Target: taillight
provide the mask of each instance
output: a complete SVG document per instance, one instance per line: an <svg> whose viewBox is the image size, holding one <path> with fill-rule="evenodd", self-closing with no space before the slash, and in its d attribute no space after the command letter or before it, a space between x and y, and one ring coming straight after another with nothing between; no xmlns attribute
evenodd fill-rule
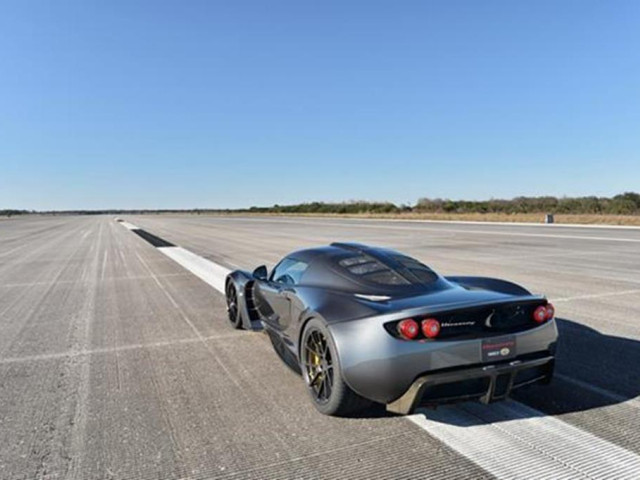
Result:
<svg viewBox="0 0 640 480"><path fill-rule="evenodd" d="M546 306L539 306L534 310L533 315L533 320L538 323L543 323L546 319L547 321L547 310Z"/></svg>
<svg viewBox="0 0 640 480"><path fill-rule="evenodd" d="M416 321L412 319L406 319L399 322L397 328L398 332L401 336L407 339L412 339L416 338L419 332L419 327Z"/></svg>
<svg viewBox="0 0 640 480"><path fill-rule="evenodd" d="M553 318L555 314L555 310L553 305L550 303L549 302L546 306L546 319L549 320Z"/></svg>
<svg viewBox="0 0 640 480"><path fill-rule="evenodd" d="M433 338L437 337L440 332L441 327L439 321L434 318L430 318L422 321L422 331L424 335L428 338Z"/></svg>

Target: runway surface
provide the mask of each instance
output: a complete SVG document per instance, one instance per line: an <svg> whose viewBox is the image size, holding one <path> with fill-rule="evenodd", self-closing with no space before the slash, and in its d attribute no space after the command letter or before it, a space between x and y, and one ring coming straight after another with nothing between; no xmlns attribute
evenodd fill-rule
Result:
<svg viewBox="0 0 640 480"><path fill-rule="evenodd" d="M290 250L342 240L389 246L416 256L442 273L504 277L546 295L555 303L561 337L556 379L550 387L528 389L506 405L481 406L473 404L428 411L409 418L389 416L381 409L371 409L360 418L340 419L318 415L307 398L303 382L280 362L264 334L230 330L226 322L224 298L217 290L109 216L95 217L35 217L0 221L0 478L136 478L527 478L536 477L604 478L618 467L616 478L640 478L640 367L640 230L459 224L299 218L247 218L183 216L125 216L127 221L224 268L252 268L263 263L270 267ZM508 448L510 459L490 448ZM526 459L530 464L515 465L513 458ZM608 466L603 451L615 460Z"/></svg>

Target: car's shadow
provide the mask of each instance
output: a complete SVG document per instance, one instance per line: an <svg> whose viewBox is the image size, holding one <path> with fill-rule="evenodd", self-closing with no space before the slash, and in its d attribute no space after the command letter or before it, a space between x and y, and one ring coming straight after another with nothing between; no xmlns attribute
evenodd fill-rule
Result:
<svg viewBox="0 0 640 480"><path fill-rule="evenodd" d="M547 387L533 386L514 395L515 399L550 414L556 415L587 410L622 403L640 396L640 341L613 335L604 334L594 329L568 319L557 319L559 335L555 375L553 382Z"/></svg>
<svg viewBox="0 0 640 480"><path fill-rule="evenodd" d="M519 408L512 412L500 403L486 406L473 402L451 406L439 407L434 413L430 409L418 410L435 421L464 425L468 425L471 417L476 419L474 424L512 420L516 418L546 415L559 415L590 410L622 403L640 396L640 341L601 333L594 329L568 319L557 319L559 334L555 376L550 385L543 386L531 385L513 393L513 399L531 408ZM378 418L394 416L381 405L375 405L353 416L355 418ZM466 415L458 415L439 411L444 409L449 410L461 409Z"/></svg>
<svg viewBox="0 0 640 480"><path fill-rule="evenodd" d="M464 426L483 424L549 415L560 415L577 412L582 412L623 403L640 396L640 341L601 333L594 329L568 319L557 319L559 335L555 374L554 378L550 385L531 385L513 393L512 398L521 404L498 404L489 405L462 404L454 408L459 408L464 414L431 414L428 410L422 412L429 418L436 421Z"/></svg>

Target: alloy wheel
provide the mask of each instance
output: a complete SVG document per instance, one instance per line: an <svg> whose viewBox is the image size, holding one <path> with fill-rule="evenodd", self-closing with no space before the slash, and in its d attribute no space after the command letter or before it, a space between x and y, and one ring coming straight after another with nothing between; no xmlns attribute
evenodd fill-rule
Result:
<svg viewBox="0 0 640 480"><path fill-rule="evenodd" d="M304 363L307 383L313 394L316 401L320 403L325 403L329 401L333 389L334 367L330 349L327 340L322 332L314 328L306 337L304 348Z"/></svg>
<svg viewBox="0 0 640 480"><path fill-rule="evenodd" d="M232 283L228 283L226 291L226 296L228 316L230 322L235 325L237 322L238 317L238 313L237 292L235 287Z"/></svg>

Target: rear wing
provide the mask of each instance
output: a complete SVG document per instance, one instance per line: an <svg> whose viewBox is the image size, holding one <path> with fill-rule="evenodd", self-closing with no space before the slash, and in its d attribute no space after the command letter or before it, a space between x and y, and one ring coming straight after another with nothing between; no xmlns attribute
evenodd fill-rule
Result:
<svg viewBox="0 0 640 480"><path fill-rule="evenodd" d="M527 289L515 283L499 279L487 277L463 276L448 276L444 278L450 282L455 283L467 289L474 289L487 290L517 296L528 296L533 295Z"/></svg>

